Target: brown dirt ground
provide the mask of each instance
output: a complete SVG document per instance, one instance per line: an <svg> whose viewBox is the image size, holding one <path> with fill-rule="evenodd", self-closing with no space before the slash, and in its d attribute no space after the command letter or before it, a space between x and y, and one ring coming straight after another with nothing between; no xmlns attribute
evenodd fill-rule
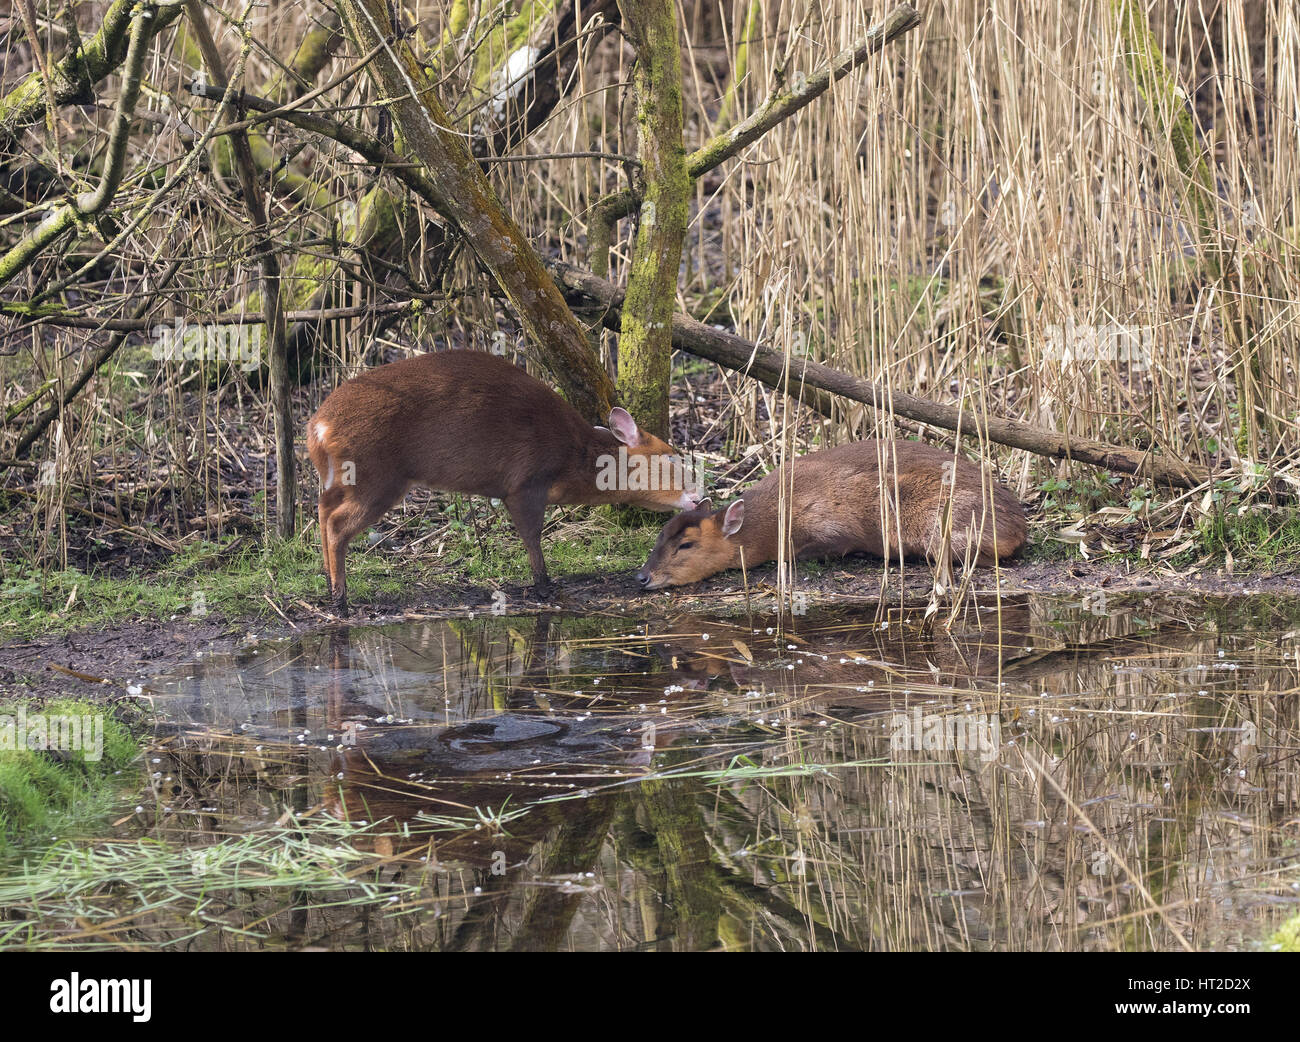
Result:
<svg viewBox="0 0 1300 1042"><path fill-rule="evenodd" d="M110 699L125 697L129 685L148 684L149 679L204 654L228 652L253 642L340 624L323 610L304 603L280 605L284 618L265 618L145 620L0 645L0 694L40 699L62 694ZM1126 561L1016 562L1002 570L1003 595L1030 593L1065 594L1081 597L1089 591L1223 595L1300 594L1300 571L1227 575L1221 570L1191 568L1184 572L1138 568ZM557 580L556 595L546 603L528 599L524 584L504 587L512 615L547 611L658 616L685 611L725 615L743 608L747 596L737 575L729 573L692 587L651 594L641 592L632 577L575 576ZM459 601L415 587L408 597L355 605L349 624L359 626L399 622L404 619L481 613L492 604L492 588L470 588ZM868 608L881 600L882 565L864 558L849 560L801 577L797 589L809 591L811 606L858 603ZM930 592L930 577L924 566L911 566L902 580L893 572L886 593L888 599L925 602ZM750 594L769 610L773 604L775 568L769 564L748 574ZM983 568L973 575L972 592L986 595L994 589L994 572Z"/></svg>

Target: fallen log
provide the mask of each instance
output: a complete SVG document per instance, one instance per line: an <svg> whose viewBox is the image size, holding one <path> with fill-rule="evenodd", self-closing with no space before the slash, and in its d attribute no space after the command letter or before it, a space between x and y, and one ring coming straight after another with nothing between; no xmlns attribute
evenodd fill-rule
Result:
<svg viewBox="0 0 1300 1042"><path fill-rule="evenodd" d="M1209 471L1196 465L1148 451L1077 438L1005 418L977 414L882 387L877 383L809 360L787 356L729 332L715 328L678 313L671 318L673 347L749 376L802 400L826 415L830 412L830 395L837 395L878 410L953 432L958 435L975 437L1051 458L1078 461L1111 471L1146 478L1159 485L1191 489L1210 481ZM604 309L600 320L608 328L619 329L623 290L593 274L566 263L552 262L549 266L560 287L568 294L595 302Z"/></svg>

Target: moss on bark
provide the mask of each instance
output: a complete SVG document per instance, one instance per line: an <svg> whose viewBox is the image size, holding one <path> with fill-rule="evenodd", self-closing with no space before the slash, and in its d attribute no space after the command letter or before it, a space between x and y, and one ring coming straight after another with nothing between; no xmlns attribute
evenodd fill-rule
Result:
<svg viewBox="0 0 1300 1042"><path fill-rule="evenodd" d="M99 30L91 37L82 41L80 49L66 55L51 67L50 91L56 104L89 104L95 100L94 87L117 69L125 59L129 42L131 17L137 6L136 0L115 0L105 12ZM0 148L4 147L25 127L43 119L46 113L47 93L39 70L34 70L0 100ZM167 6L156 11L148 30L148 36L152 38L169 26L179 16L180 8Z"/></svg>
<svg viewBox="0 0 1300 1042"><path fill-rule="evenodd" d="M638 53L634 82L639 153L644 179L640 220L630 268L619 340L617 384L620 398L642 427L665 439L668 434L668 398L671 370L671 322L675 308L678 276L688 217L691 181L686 168L683 135L681 62L674 0L640 0L622 5L624 23Z"/></svg>

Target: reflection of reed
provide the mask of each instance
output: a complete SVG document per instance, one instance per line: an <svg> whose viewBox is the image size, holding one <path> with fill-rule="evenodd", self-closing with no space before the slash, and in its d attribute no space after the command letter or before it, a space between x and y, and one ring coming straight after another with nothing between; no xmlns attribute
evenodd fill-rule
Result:
<svg viewBox="0 0 1300 1042"><path fill-rule="evenodd" d="M223 731L184 724L166 742L161 773L179 784L176 814L215 805L220 812L167 819L168 835L202 845L237 823L274 820L288 807L392 824L368 842L381 878L420 879L428 898L395 917L293 904L246 909L288 945L438 948L1111 949L1190 947L1238 947L1267 933L1298 877L1293 855L1300 788L1297 665L1271 640L1217 632L1182 607L1098 616L1038 601L1004 601L999 612L969 611L948 630L843 614L801 617L784 628L687 617L649 628L621 620L479 619L313 637L239 661ZM951 749L891 749L890 719L899 705L938 715L993 714L1002 724L997 758ZM216 692L233 682L227 664L213 662L187 682L184 713L221 715ZM355 747L336 747L345 723L366 723Z"/></svg>
<svg viewBox="0 0 1300 1042"><path fill-rule="evenodd" d="M1217 642L1202 633L1197 638L1132 649L1143 671L1125 674L1115 654L1083 658L1071 672L1058 673L1046 700L1038 690L1003 693L1024 724L1018 738L1093 825L1070 813L1060 792L1008 753L990 768L969 757L918 757L915 765L845 776L843 791L798 780L786 784L805 793L781 796L787 805L814 805L826 864L865 868L857 887L887 902L879 942L888 947L1133 948L1169 946L1173 929L1186 933L1197 948L1217 943L1219 930L1262 936L1269 891L1282 895L1295 873L1264 886L1257 905L1231 913L1240 922L1222 922L1216 903L1233 877L1277 870L1276 851L1288 834L1277 826L1297 806L1294 764L1251 793L1240 793L1223 763L1231 758L1235 735L1214 745L1205 725L1264 719L1273 744L1293 751L1297 745L1294 696L1265 708L1233 691L1202 698L1178 684L1187 663L1214 659ZM1107 844L1119 851L1163 911L1154 916L1107 854ZM837 754L846 759L867 757L887 746L864 725ZM1255 671L1258 685L1267 690L1295 688L1295 667L1279 663ZM1270 848L1237 860L1237 851L1254 840ZM786 830L787 850L807 840ZM850 807L855 816L843 821L841 808Z"/></svg>

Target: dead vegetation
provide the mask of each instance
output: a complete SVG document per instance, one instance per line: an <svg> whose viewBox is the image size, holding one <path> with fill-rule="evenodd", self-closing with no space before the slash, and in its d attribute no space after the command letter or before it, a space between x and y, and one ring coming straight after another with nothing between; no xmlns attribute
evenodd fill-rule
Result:
<svg viewBox="0 0 1300 1042"><path fill-rule="evenodd" d="M1259 524L1277 562L1291 561L1300 423L1296 392L1300 137L1300 16L1287 0L940 1L922 6L920 26L833 77L839 57L860 47L883 12L858 0L740 1L675 9L680 47L681 130L690 178L675 311L704 319L699 329L763 349L748 375L698 369L680 352L672 420L676 442L755 474L810 446L899 431L944 440L950 426L1050 523L1098 549L1125 544L1141 555L1232 549L1223 532ZM230 82L222 84L190 12L159 6L146 29L124 3L29 4L0 20L6 44L0 79L0 329L3 582L54 568L140 560L234 532L269 540L283 511L275 486L275 424L305 417L335 384L361 367L413 350L465 346L507 353L564 382L566 371L529 342L517 290L498 296L460 219L419 179L437 171L395 161L411 135L380 106L372 69L380 42L361 48L331 5L201 5ZM634 88L648 45L611 4L433 2L399 4L402 34L506 214L543 259L635 285L648 176ZM628 318L561 278L585 336L626 394ZM285 310L284 373L221 358L193 330L226 329L228 355L240 344L279 356L271 285ZM822 364L870 389L872 407L794 379ZM1111 481L1084 463L1088 442L1113 447L1148 479ZM733 128L752 126L816 87L816 97L719 163ZM1002 444L1000 420L1052 434L1056 447ZM131 106L128 46L133 23L145 49ZM310 484L294 506L312 540ZM267 408L286 372L304 381ZM250 218L250 195L264 195L265 226Z"/></svg>

